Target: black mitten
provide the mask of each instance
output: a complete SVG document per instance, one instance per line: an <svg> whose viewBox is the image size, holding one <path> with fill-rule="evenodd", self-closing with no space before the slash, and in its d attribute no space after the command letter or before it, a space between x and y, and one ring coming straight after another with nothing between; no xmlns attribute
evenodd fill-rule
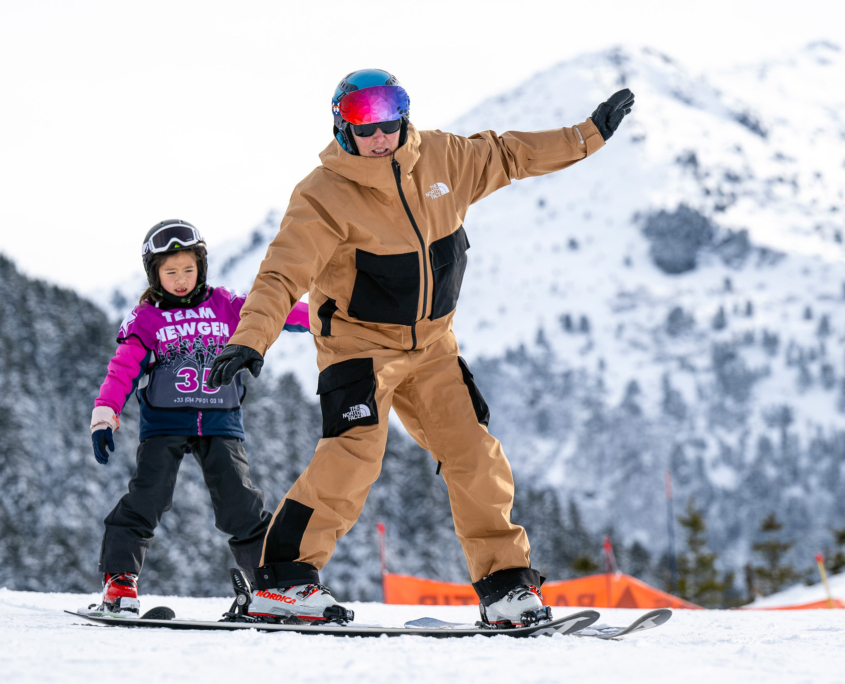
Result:
<svg viewBox="0 0 845 684"><path fill-rule="evenodd" d="M237 373L245 369L257 378L263 365L263 356L252 348L241 345L228 345L213 361L206 384L212 390L231 383Z"/></svg>
<svg viewBox="0 0 845 684"><path fill-rule="evenodd" d="M605 102L599 105L590 117L605 141L611 137L618 127L625 115L629 114L634 104L634 94L628 89L624 89L615 93Z"/></svg>

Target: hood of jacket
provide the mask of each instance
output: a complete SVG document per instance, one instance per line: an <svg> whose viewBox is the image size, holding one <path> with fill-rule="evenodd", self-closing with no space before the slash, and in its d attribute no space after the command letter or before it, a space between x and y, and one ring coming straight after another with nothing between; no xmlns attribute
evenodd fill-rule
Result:
<svg viewBox="0 0 845 684"><path fill-rule="evenodd" d="M324 167L362 186L380 189L395 188L395 180L392 162L394 158L398 161L404 174L409 173L420 158L420 134L413 125L409 122L406 142L391 155L383 157L364 157L346 152L335 138L319 155Z"/></svg>

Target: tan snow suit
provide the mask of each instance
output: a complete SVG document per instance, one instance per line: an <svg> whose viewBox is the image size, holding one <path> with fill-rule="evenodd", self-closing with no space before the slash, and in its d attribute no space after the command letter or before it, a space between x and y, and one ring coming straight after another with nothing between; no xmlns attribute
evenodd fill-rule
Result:
<svg viewBox="0 0 845 684"><path fill-rule="evenodd" d="M338 538L347 533L358 519L370 487L379 475L386 442L389 410L392 406L413 438L440 463L449 492L456 532L462 543L473 582L502 569L530 567L529 546L524 529L510 522L514 479L500 443L487 432L488 409L458 348L451 326L470 245L462 224L468 207L511 181L561 170L593 153L605 143L590 119L576 127L529 133L511 132L498 136L491 130L466 138L438 131L418 131L409 124L406 142L389 158L368 158L347 154L335 140L320 154L322 164L296 187L276 238L272 242L241 313L241 322L229 343L249 346L263 355L279 335L290 310L303 294L309 291L310 327L316 342L323 429L313 460L278 506L266 538L262 565L276 568L276 587L298 580L296 567L321 569L330 558Z"/></svg>

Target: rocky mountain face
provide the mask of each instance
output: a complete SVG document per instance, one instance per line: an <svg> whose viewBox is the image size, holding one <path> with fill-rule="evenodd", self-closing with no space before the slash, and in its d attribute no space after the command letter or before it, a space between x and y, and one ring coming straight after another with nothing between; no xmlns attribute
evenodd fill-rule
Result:
<svg viewBox="0 0 845 684"><path fill-rule="evenodd" d="M629 86L638 97L634 112L597 155L557 174L513 183L472 208L464 224L472 247L454 329L492 411L490 430L501 440L514 468L518 491L514 517L530 530L535 564L552 579L572 576L575 557L598 554L600 534L611 531L622 570L661 584L668 546L664 477L671 472L677 512L691 500L704 511L711 549L719 553L721 570L738 570L749 560L760 522L773 511L785 525L781 537L795 542L789 560L802 569L830 542L830 529L845 527L845 280L842 244L845 174L845 93L829 85L845 81L845 55L837 45L818 43L776 61L700 76L650 49L615 49L562 63L466 114L446 129L465 136L481 130L535 130L579 123L616 89ZM137 280L120 286L101 311L69 292L25 280L4 261L0 361L3 433L0 481L13 494L0 504L0 584L24 589L42 572L66 590L92 586L102 520L126 484L137 439L132 406L119 434L119 455L107 469L97 466L89 452L88 416L112 348L115 325L142 288ZM449 520L446 491L432 461L398 429L392 430L382 478L374 487L360 523L341 543L325 577L348 598L378 597L376 520L387 522L390 570L463 581L467 572ZM269 353L264 376L252 384L245 412L253 471L272 508L310 457L319 434L313 345L308 335L283 335ZM225 594L226 543L215 529L198 469L185 462L172 512L166 515L144 572L147 590ZM248 235L210 248L212 281L247 291L281 219L276 210Z"/></svg>

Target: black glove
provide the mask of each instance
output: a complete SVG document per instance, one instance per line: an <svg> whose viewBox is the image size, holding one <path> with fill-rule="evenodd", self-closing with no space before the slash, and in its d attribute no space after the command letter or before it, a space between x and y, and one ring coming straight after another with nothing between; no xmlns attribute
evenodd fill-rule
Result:
<svg viewBox="0 0 845 684"><path fill-rule="evenodd" d="M97 430L92 433L92 440L95 458L99 464L108 465L109 454L106 448L107 445L109 451L114 452L115 448L112 429L110 428Z"/></svg>
<svg viewBox="0 0 845 684"><path fill-rule="evenodd" d="M605 141L611 137L618 127L625 115L629 114L634 104L634 95L630 90L626 88L615 93L605 102L599 105L590 117Z"/></svg>
<svg viewBox="0 0 845 684"><path fill-rule="evenodd" d="M231 383L237 373L245 369L249 370L253 377L257 378L263 365L263 357L256 351L249 347L235 344L227 346L213 361L206 384L212 390Z"/></svg>

